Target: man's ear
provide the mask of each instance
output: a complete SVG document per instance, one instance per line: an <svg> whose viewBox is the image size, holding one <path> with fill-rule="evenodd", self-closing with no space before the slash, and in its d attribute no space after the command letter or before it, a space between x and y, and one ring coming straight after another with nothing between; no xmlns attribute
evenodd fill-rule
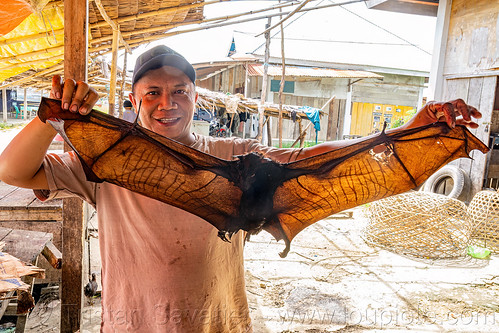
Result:
<svg viewBox="0 0 499 333"><path fill-rule="evenodd" d="M138 108L136 107L138 106L135 99L133 92L131 92L128 97L132 104L134 108L133 109L134 113L137 113Z"/></svg>

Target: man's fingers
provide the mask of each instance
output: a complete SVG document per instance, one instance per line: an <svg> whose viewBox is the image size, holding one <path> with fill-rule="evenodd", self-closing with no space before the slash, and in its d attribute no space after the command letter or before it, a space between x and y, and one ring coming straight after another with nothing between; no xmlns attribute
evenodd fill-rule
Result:
<svg viewBox="0 0 499 333"><path fill-rule="evenodd" d="M50 98L52 98L61 99L62 95L63 84L62 83L62 78L58 75L54 75L52 78L52 87L50 93Z"/></svg>
<svg viewBox="0 0 499 333"><path fill-rule="evenodd" d="M79 110L80 114L81 114L85 115L89 113L98 100L99 98L97 91L92 88L90 88L86 98L81 106Z"/></svg>
<svg viewBox="0 0 499 333"><path fill-rule="evenodd" d="M62 107L64 110L68 110L71 104L76 83L73 79L66 79L64 84L62 98Z"/></svg>
<svg viewBox="0 0 499 333"><path fill-rule="evenodd" d="M86 83L82 81L78 81L76 84L76 88L74 92L74 95L71 101L70 110L70 111L74 112L78 112L79 109L87 95L89 91L90 87Z"/></svg>

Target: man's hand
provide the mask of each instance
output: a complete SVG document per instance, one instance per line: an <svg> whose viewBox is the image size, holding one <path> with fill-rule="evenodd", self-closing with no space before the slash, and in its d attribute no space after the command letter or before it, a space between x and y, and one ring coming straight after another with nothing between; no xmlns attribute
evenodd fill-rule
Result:
<svg viewBox="0 0 499 333"><path fill-rule="evenodd" d="M86 82L80 81L76 82L72 79L66 79L64 82L58 74L52 77L52 88L50 94L50 98L61 99L62 101L62 108L65 110L69 110L73 112L78 112L83 115L88 114L99 98L97 91L89 86Z"/></svg>
<svg viewBox="0 0 499 333"><path fill-rule="evenodd" d="M422 126L439 121L440 122L446 122L453 129L457 123L459 125L464 125L470 128L476 128L479 126L472 118L478 119L482 117L481 113L474 107L466 104L462 99L458 99L448 102L428 102L423 108L419 110L417 114L402 127L406 129Z"/></svg>

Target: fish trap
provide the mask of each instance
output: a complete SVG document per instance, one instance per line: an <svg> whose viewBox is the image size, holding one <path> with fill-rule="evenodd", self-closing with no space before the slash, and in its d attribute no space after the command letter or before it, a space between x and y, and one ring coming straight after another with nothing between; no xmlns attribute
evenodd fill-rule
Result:
<svg viewBox="0 0 499 333"><path fill-rule="evenodd" d="M367 209L366 215L369 221L363 232L363 238L368 244L380 247L399 254L428 259L444 259L462 257L466 255L472 232L472 227L465 204L459 200L435 193L418 191L420 192L410 192L386 198L372 203Z"/></svg>
<svg viewBox="0 0 499 333"><path fill-rule="evenodd" d="M499 253L499 191L484 190L477 193L471 201L468 208L468 212L473 226L472 239L473 244L487 248L492 252Z"/></svg>

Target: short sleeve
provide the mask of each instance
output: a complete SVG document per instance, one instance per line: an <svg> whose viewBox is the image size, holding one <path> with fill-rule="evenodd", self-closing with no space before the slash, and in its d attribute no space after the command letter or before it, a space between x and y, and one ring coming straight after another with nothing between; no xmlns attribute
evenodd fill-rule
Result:
<svg viewBox="0 0 499 333"><path fill-rule="evenodd" d="M277 162L284 163L294 162L299 159L299 156L303 149L304 148L277 148L266 146L261 144L256 140L248 140L248 151L257 152L268 158Z"/></svg>
<svg viewBox="0 0 499 333"><path fill-rule="evenodd" d="M96 190L97 184L93 182L87 181L80 161L74 152L59 154L47 154L43 162L43 166L46 176L49 190L34 190L36 197L43 201L57 198L74 197L78 197L95 206Z"/></svg>

